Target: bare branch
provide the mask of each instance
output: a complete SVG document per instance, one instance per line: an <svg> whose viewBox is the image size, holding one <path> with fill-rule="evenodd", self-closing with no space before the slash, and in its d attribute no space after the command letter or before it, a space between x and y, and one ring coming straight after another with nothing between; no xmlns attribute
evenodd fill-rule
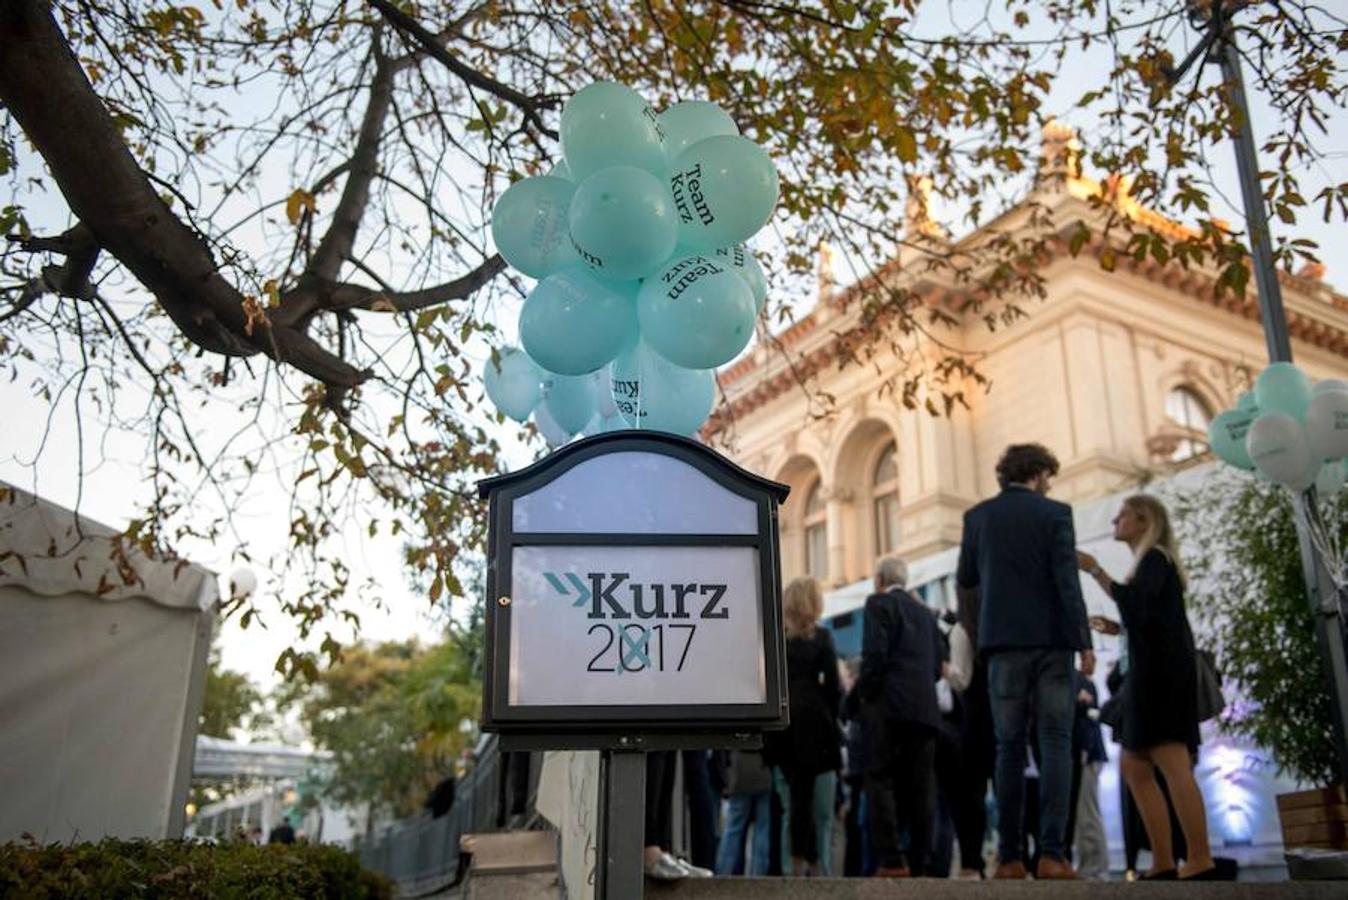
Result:
<svg viewBox="0 0 1348 900"><path fill-rule="evenodd" d="M427 53L468 84L483 90L516 107L538 131L554 139L558 138L557 132L547 127L541 118L540 110L555 107L559 100L555 97L530 97L464 63L448 51L439 38L411 17L386 0L368 0L387 21L421 45Z"/></svg>

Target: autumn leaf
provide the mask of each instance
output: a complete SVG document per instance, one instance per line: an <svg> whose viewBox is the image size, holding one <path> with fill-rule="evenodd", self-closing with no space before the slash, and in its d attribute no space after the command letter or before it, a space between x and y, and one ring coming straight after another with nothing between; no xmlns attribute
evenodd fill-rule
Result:
<svg viewBox="0 0 1348 900"><path fill-rule="evenodd" d="M314 195L300 188L296 188L290 195L286 204L286 216L291 225L298 225L303 211L307 210L311 214L316 213L316 199Z"/></svg>

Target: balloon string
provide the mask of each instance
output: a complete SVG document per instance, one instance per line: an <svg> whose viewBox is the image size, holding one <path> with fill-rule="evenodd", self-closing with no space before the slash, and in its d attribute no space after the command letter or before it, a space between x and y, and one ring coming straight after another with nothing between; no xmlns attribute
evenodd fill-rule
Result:
<svg viewBox="0 0 1348 900"><path fill-rule="evenodd" d="M1328 505L1322 502L1320 512L1308 529L1310 537L1323 559L1336 589L1341 590L1345 587L1344 564L1341 546L1337 535L1327 526L1325 513L1331 511L1324 508Z"/></svg>
<svg viewBox="0 0 1348 900"><path fill-rule="evenodd" d="M638 378L636 395L636 427L639 431L643 427L642 420L642 406L643 388L645 372L645 358L643 353L638 363Z"/></svg>

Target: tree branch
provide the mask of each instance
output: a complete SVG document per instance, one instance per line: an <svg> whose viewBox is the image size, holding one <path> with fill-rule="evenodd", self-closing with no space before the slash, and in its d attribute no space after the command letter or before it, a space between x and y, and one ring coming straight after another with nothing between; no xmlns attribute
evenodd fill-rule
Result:
<svg viewBox="0 0 1348 900"><path fill-rule="evenodd" d="M493 255L467 274L447 282L415 291L388 293L353 284L335 284L330 300L329 309L340 310L358 308L392 312L409 312L468 297L481 288L505 268L505 261L498 255Z"/></svg>
<svg viewBox="0 0 1348 900"><path fill-rule="evenodd" d="M426 52L466 83L483 90L516 107L538 131L554 139L558 138L557 132L547 127L541 117L539 110L554 107L557 102L556 98L528 96L467 65L449 52L438 37L387 0L368 0L388 22L422 46Z"/></svg>
<svg viewBox="0 0 1348 900"><path fill-rule="evenodd" d="M369 199L369 187L376 173L381 136L391 103L394 79L392 71L380 45L381 37L376 30L371 51L374 62L374 73L368 101L347 170L348 174L331 223L307 268L306 274L327 281L336 281L342 263L350 254Z"/></svg>
<svg viewBox="0 0 1348 900"><path fill-rule="evenodd" d="M205 241L168 208L134 159L44 0L8 0L0 5L0 98L46 163L75 216L90 233L94 245L110 252L151 292L184 335L200 348L228 356L247 356L261 351L333 386L351 388L369 375L342 361L297 328L279 327L246 311L243 295L221 275L216 259ZM83 257L66 261L79 263L69 273L76 274L86 266Z"/></svg>

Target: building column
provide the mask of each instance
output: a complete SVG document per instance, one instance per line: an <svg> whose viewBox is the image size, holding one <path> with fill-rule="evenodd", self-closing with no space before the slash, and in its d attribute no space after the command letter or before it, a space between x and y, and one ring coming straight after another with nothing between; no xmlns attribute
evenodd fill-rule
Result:
<svg viewBox="0 0 1348 900"><path fill-rule="evenodd" d="M844 584L851 580L847 556L848 544L847 514L853 499L851 490L832 488L826 492L826 521L828 552L828 583L825 587Z"/></svg>

